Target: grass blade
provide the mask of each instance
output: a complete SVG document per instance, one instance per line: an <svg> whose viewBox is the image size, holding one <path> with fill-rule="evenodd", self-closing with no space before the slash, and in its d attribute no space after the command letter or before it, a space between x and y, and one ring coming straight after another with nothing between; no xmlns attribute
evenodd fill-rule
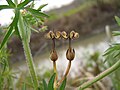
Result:
<svg viewBox="0 0 120 90"><path fill-rule="evenodd" d="M56 74L54 73L51 77L48 84L48 90L54 90L54 81Z"/></svg>
<svg viewBox="0 0 120 90"><path fill-rule="evenodd" d="M15 7L15 4L11 1L13 0L6 0L9 5L9 6L14 7Z"/></svg>
<svg viewBox="0 0 120 90"><path fill-rule="evenodd" d="M59 90L65 90L66 82L67 80L66 77L60 86Z"/></svg>

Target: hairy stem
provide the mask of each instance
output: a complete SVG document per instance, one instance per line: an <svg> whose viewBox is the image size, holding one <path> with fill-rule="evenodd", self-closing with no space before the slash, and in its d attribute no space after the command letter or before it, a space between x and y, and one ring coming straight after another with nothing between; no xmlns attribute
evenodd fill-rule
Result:
<svg viewBox="0 0 120 90"><path fill-rule="evenodd" d="M27 37L28 34L26 33L25 26L24 24L22 15L20 13L19 18L19 22L18 20L20 33L22 40L22 41L24 52L26 59L29 70L33 84L34 88L34 90L37 90L39 85L38 82L37 75L36 74L34 65L33 60L31 53L30 46L29 45L29 41Z"/></svg>
<svg viewBox="0 0 120 90"><path fill-rule="evenodd" d="M79 90L83 90L94 84L96 82L100 80L106 76L110 74L120 67L120 60L118 61L112 66L97 76L93 78L93 79L86 82L82 85L81 85Z"/></svg>

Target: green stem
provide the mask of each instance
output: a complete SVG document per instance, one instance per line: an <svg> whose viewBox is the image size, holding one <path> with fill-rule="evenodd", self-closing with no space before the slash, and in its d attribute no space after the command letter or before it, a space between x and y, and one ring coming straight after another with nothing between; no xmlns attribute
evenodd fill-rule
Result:
<svg viewBox="0 0 120 90"><path fill-rule="evenodd" d="M22 15L20 13L19 18L19 27L20 33L22 40L23 47L26 58L27 63L29 70L32 80L34 86L34 90L37 90L39 85L38 82L37 75L36 74L34 65L33 60L31 53L30 46L29 45L29 41L27 37L27 34L25 29L25 25L24 24Z"/></svg>
<svg viewBox="0 0 120 90"><path fill-rule="evenodd" d="M93 79L86 82L82 85L81 85L79 90L83 90L94 84L96 82L100 80L106 76L110 74L120 67L120 60L118 61L112 66L97 76L93 78Z"/></svg>

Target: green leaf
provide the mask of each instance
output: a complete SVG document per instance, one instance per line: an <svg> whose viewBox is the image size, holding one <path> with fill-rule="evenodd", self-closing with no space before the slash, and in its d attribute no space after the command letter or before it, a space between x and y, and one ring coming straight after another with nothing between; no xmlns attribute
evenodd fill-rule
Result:
<svg viewBox="0 0 120 90"><path fill-rule="evenodd" d="M40 12L37 10L30 8L26 8L30 13L36 16L49 17L47 14Z"/></svg>
<svg viewBox="0 0 120 90"><path fill-rule="evenodd" d="M2 48L8 40L11 35L13 34L14 30L13 29L17 24L19 16L19 11L17 10L15 10L15 16L12 23L10 24L10 28L9 29L5 35L1 44L0 49L1 51Z"/></svg>
<svg viewBox="0 0 120 90"><path fill-rule="evenodd" d="M54 73L51 77L48 84L48 90L54 90L54 81L56 74Z"/></svg>
<svg viewBox="0 0 120 90"><path fill-rule="evenodd" d="M24 83L22 87L22 90L28 90L26 88L26 84Z"/></svg>
<svg viewBox="0 0 120 90"><path fill-rule="evenodd" d="M49 90L47 88L47 84L45 80L43 78L43 82L44 90Z"/></svg>
<svg viewBox="0 0 120 90"><path fill-rule="evenodd" d="M66 77L60 86L59 90L65 90L66 82L67 80Z"/></svg>
<svg viewBox="0 0 120 90"><path fill-rule="evenodd" d="M40 10L49 4L44 4L40 6L37 10L42 11Z"/></svg>
<svg viewBox="0 0 120 90"><path fill-rule="evenodd" d="M0 50L1 50L8 40L13 33L14 32L13 27L14 26L11 26L5 35L2 42L0 46Z"/></svg>
<svg viewBox="0 0 120 90"><path fill-rule="evenodd" d="M9 5L9 6L14 7L15 7L15 4L11 1L13 0L6 0Z"/></svg>
<svg viewBox="0 0 120 90"><path fill-rule="evenodd" d="M120 26L120 18L117 16L115 16L115 20L116 20L119 26Z"/></svg>
<svg viewBox="0 0 120 90"><path fill-rule="evenodd" d="M25 0L25 1L17 5L17 8L22 9L20 8L24 8L24 6L25 6L32 1L34 0Z"/></svg>
<svg viewBox="0 0 120 90"><path fill-rule="evenodd" d="M12 9L12 7L8 5L0 5L0 10L5 9Z"/></svg>

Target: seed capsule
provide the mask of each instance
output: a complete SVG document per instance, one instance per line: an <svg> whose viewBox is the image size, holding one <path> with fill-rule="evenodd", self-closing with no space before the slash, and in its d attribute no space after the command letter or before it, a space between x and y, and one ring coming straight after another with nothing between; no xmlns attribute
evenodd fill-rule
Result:
<svg viewBox="0 0 120 90"><path fill-rule="evenodd" d="M75 56L75 52L74 49L70 48L69 48L66 53L66 58L71 61L73 60Z"/></svg>
<svg viewBox="0 0 120 90"><path fill-rule="evenodd" d="M58 58L57 52L54 50L53 49L50 55L50 59L53 61L56 61Z"/></svg>
<svg viewBox="0 0 120 90"><path fill-rule="evenodd" d="M71 31L70 34L70 38L73 39L75 34L75 31Z"/></svg>
<svg viewBox="0 0 120 90"><path fill-rule="evenodd" d="M56 31L55 39L56 37L56 39L60 39L61 36L61 32L60 31Z"/></svg>
<svg viewBox="0 0 120 90"><path fill-rule="evenodd" d="M64 31L61 33L63 38L66 39L68 38L67 33Z"/></svg>

